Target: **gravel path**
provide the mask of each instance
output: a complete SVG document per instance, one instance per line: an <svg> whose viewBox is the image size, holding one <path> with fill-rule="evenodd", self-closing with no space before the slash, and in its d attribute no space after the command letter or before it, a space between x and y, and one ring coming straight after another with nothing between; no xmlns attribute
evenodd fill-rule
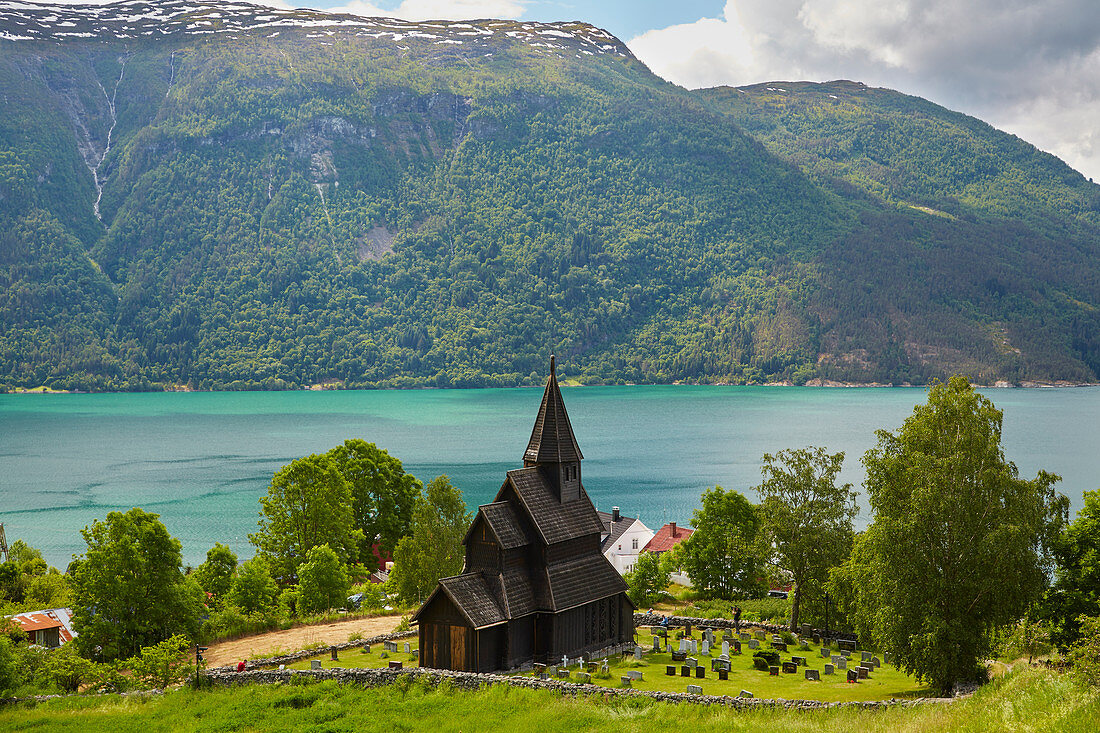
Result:
<svg viewBox="0 0 1100 733"><path fill-rule="evenodd" d="M301 650L306 646L318 642L329 645L348 641L351 634L358 632L364 637L370 637L391 632L401 622L401 615L391 616L347 619L333 622L270 632L212 644L205 655L207 667L216 667L230 665L256 656L271 657L275 651L290 652Z"/></svg>

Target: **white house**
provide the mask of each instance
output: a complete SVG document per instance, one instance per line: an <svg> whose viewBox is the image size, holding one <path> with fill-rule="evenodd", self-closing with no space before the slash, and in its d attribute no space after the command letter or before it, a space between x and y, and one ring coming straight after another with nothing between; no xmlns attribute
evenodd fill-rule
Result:
<svg viewBox="0 0 1100 733"><path fill-rule="evenodd" d="M624 575L633 570L639 554L655 534L638 519L622 516L618 507L613 507L611 513L597 512L604 528L601 538L601 548L603 553L619 573Z"/></svg>

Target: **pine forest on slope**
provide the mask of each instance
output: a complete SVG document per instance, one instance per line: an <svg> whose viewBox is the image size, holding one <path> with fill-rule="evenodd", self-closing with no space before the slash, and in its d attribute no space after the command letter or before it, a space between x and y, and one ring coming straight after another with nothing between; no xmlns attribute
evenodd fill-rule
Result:
<svg viewBox="0 0 1100 733"><path fill-rule="evenodd" d="M845 82L688 91L655 77L615 37L585 24L496 21L418 23L185 0L135 1L102 6L0 5L0 385L100 390L157 389L181 383L202 389L283 388L325 382L350 386L486 386L536 383L550 353L557 353L563 375L586 382L924 381L962 371L977 380L1096 382L1100 371L1100 189L1056 159L978 121L916 98Z"/></svg>

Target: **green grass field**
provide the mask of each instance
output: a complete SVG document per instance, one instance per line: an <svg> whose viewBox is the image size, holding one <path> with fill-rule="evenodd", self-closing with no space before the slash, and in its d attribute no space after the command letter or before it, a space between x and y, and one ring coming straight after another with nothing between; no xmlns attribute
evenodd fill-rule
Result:
<svg viewBox="0 0 1100 733"><path fill-rule="evenodd" d="M301 685L259 686L201 691L186 689L150 697L78 696L40 703L0 708L0 731L77 731L85 733L256 731L361 731L387 733L391 731L538 731L544 733L591 731L688 730L697 733L716 731L767 731L771 733L837 731L928 733L943 731L1026 731L1068 733L1095 733L1100 717L1100 693L1045 670L1023 669L985 687L968 700L875 711L843 709L809 712L760 711L740 712L723 707L660 703L645 699L603 701L600 697L576 699L553 692L494 687L475 692L462 692L409 681L384 688L366 689L326 682Z"/></svg>
<svg viewBox="0 0 1100 733"><path fill-rule="evenodd" d="M746 644L744 655L731 657L731 669L728 681L719 681L717 673L710 671L710 657L699 655L700 665L705 668L706 679L679 677L680 663L672 663L671 653L645 653L641 662L615 657L610 660L610 675L592 677L591 684L618 688L622 676L632 669L642 670L644 680L631 683L635 689L668 692L685 692L688 684L700 684L706 694L737 696L742 689L750 691L758 698L808 699L826 701L864 701L921 697L930 694L915 679L885 664L868 678L856 684L848 684L843 669L831 676L824 675L825 659L821 658L816 645L807 652L794 649L780 656L786 662L793 656L804 656L809 664L794 674L781 674L777 678L753 668L751 653ZM376 643L367 654L358 648L339 652L339 661L331 662L328 653L287 665L287 669L309 669L312 659L320 660L324 668L385 668L390 660L400 660L405 667L417 666L416 657L402 651L383 657L382 645ZM647 630L635 635L636 640L646 649L652 649L652 636ZM822 678L820 682L806 680L803 672L806 668L819 670ZM677 676L671 677L665 674L667 664L677 667ZM412 650L417 648L416 638L398 641L399 649L409 640ZM702 634L696 628L691 636L701 642ZM716 647L714 657L721 651ZM762 644L762 648L770 648L768 644Z"/></svg>

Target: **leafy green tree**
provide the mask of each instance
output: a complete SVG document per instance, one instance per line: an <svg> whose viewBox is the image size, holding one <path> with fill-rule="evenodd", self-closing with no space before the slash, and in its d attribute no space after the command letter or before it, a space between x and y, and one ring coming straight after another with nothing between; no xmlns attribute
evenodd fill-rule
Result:
<svg viewBox="0 0 1100 733"><path fill-rule="evenodd" d="M130 660L128 664L133 677L142 689L164 689L185 679L194 671L195 666L191 643L188 638L182 635L175 635L156 644L141 648L139 654Z"/></svg>
<svg viewBox="0 0 1100 733"><path fill-rule="evenodd" d="M344 478L335 462L328 456L314 454L296 460L279 470L274 476L267 495L261 498L260 532L248 535L250 540L267 560L276 579L285 584L297 578L297 569L312 547L327 544L345 562L356 557L363 534L354 528L353 501L350 485Z"/></svg>
<svg viewBox="0 0 1100 733"><path fill-rule="evenodd" d="M240 566L233 581L229 597L231 602L247 614L251 614L271 608L274 603L279 591L276 583L272 578L266 562L260 557L255 557Z"/></svg>
<svg viewBox="0 0 1100 733"><path fill-rule="evenodd" d="M760 521L757 509L739 492L717 486L703 493L701 498L702 508L693 514L692 525L696 531L677 547L676 560L691 579L693 587L707 596L729 599L759 597L764 591L758 533Z"/></svg>
<svg viewBox="0 0 1100 733"><path fill-rule="evenodd" d="M471 523L471 515L467 510L460 490L452 485L446 476L440 476L429 483L418 498L414 509L410 535L400 540L394 552L394 567L390 579L402 599L409 603L422 601L433 590L439 578L456 575L462 570L464 559L462 541Z"/></svg>
<svg viewBox="0 0 1100 733"><path fill-rule="evenodd" d="M847 559L853 540L852 523L857 510L852 484L836 484L844 459L844 453L829 454L821 448L780 451L777 455L764 454L762 472L765 480L756 489L762 500L759 509L765 541L774 553L774 562L792 576L793 592L790 630L798 630L805 589L810 585L821 586L828 580L828 570Z"/></svg>
<svg viewBox="0 0 1100 733"><path fill-rule="evenodd" d="M79 656L73 644L66 644L60 648L51 650L43 656L42 662L35 673L35 678L40 686L49 687L55 686L66 692L76 692L83 683L93 676L96 667L96 663Z"/></svg>
<svg viewBox="0 0 1100 733"><path fill-rule="evenodd" d="M1076 642L1080 633L1078 618L1100 616L1100 491L1086 491L1084 495L1084 504L1073 522L1068 525L1054 543L1054 553L1056 564L1055 581L1040 605L1039 614L1053 625L1052 641L1064 650Z"/></svg>
<svg viewBox="0 0 1100 733"><path fill-rule="evenodd" d="M23 602L25 595L25 581L20 566L17 562L10 560L0 564L0 593L4 599L18 603Z"/></svg>
<svg viewBox="0 0 1100 733"><path fill-rule="evenodd" d="M329 451L327 455L334 460L340 472L350 485L353 499L354 526L363 533L358 555L360 562L372 569L376 566L376 560L371 550L372 543L377 542L383 552L391 555L399 539L408 534L414 507L423 485L413 476L404 472L401 461L371 443L358 439L351 439Z"/></svg>
<svg viewBox="0 0 1100 733"><path fill-rule="evenodd" d="M1043 471L1031 480L1019 479L1015 465L1005 460L1001 446L1002 413L960 376L931 388L926 405L918 405L896 434L879 430L877 446L865 453L866 487L875 518L856 543L849 561L836 571L834 590L861 638L894 655L899 666L945 694L958 682L983 678L982 660L989 655L993 630L1016 621L1043 589L1048 561L1044 543L1065 504L1052 489L1058 478Z"/></svg>
<svg viewBox="0 0 1100 733"><path fill-rule="evenodd" d="M350 582L346 568L334 551L325 544L310 549L307 555L307 561L299 567L299 610L303 613L318 613L344 606L350 589Z"/></svg>
<svg viewBox="0 0 1100 733"><path fill-rule="evenodd" d="M26 592L23 606L32 607L36 609L68 607L71 603L71 590L66 576L62 574L55 568L51 567L47 573L29 578L26 583Z"/></svg>
<svg viewBox="0 0 1100 733"><path fill-rule="evenodd" d="M14 644L6 635L0 635L0 695L9 695L21 684L21 663Z"/></svg>
<svg viewBox="0 0 1100 733"><path fill-rule="evenodd" d="M657 553L643 552L639 555L632 571L626 574L625 579L629 587L628 596L634 605L640 609L648 606L658 599L667 588L670 582L670 571L667 563L662 563L661 558Z"/></svg>
<svg viewBox="0 0 1100 733"><path fill-rule="evenodd" d="M221 607L226 599L233 582L234 573L237 567L237 556L230 548L220 543L216 543L207 553L206 561L196 568L194 575L196 580L203 591L213 596L215 607Z"/></svg>
<svg viewBox="0 0 1100 733"><path fill-rule="evenodd" d="M157 643L177 633L193 635L198 631L202 592L195 581L183 575L180 542L169 535L158 515L134 508L125 513L110 512L104 521L96 521L82 531L88 550L70 566L73 591L73 626L78 635L74 642L83 656L110 660L135 655L142 647Z"/></svg>
<svg viewBox="0 0 1100 733"><path fill-rule="evenodd" d="M1078 640L1068 651L1066 658L1072 668L1074 676L1087 684L1100 686L1100 617L1081 616L1077 621L1077 625L1080 630Z"/></svg>

